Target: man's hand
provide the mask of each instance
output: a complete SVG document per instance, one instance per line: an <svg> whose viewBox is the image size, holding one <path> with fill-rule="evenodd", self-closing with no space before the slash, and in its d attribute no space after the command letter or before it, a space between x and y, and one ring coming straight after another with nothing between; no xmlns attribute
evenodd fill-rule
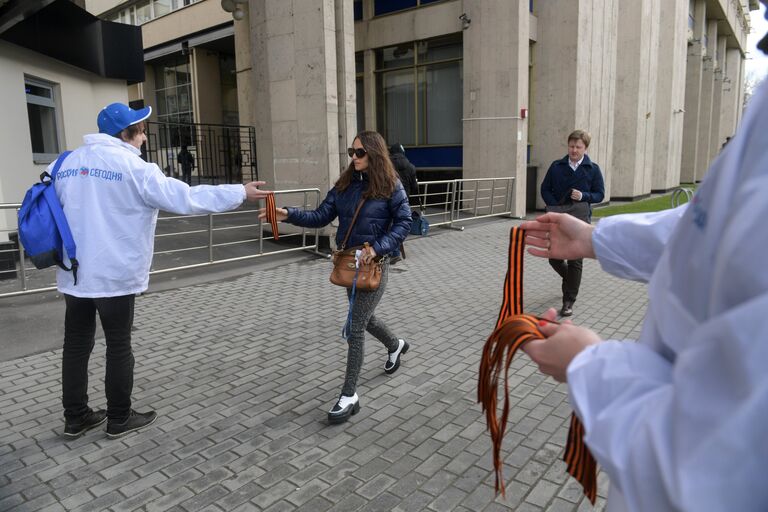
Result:
<svg viewBox="0 0 768 512"><path fill-rule="evenodd" d="M601 341L600 337L591 330L573 325L569 320L559 324L541 321L539 327L540 331L547 337L542 340L532 340L522 346L522 350L538 365L541 372L552 377L559 382L566 382L567 369L572 360L585 348ZM556 317L555 309L550 309L541 317L554 321Z"/></svg>
<svg viewBox="0 0 768 512"><path fill-rule="evenodd" d="M582 192L576 189L571 189L571 191L570 198L575 201L581 201L583 196Z"/></svg>
<svg viewBox="0 0 768 512"><path fill-rule="evenodd" d="M527 252L536 256L564 260L595 257L592 239L593 226L570 215L557 213L547 213L536 218L536 220L523 222L520 227L526 231L526 244L530 246Z"/></svg>
<svg viewBox="0 0 768 512"><path fill-rule="evenodd" d="M288 217L288 213L287 209L279 208L275 208L276 216L277 221L285 221ZM261 208L257 211L259 212L259 217L258 215L259 220L266 220L266 208Z"/></svg>
<svg viewBox="0 0 768 512"><path fill-rule="evenodd" d="M254 181L247 183L244 185L246 193L246 200L251 202L255 202L260 199L264 199L271 191L267 191L259 190L258 187L267 184L263 181Z"/></svg>

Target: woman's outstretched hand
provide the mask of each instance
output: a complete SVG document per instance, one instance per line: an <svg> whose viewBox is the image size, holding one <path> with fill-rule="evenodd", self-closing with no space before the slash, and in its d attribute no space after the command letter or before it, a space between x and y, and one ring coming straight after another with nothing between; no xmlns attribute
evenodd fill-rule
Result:
<svg viewBox="0 0 768 512"><path fill-rule="evenodd" d="M288 217L288 210L281 208L275 208L277 221L285 221ZM261 208L257 211L259 212L259 217L258 215L259 220L266 220L266 208Z"/></svg>
<svg viewBox="0 0 768 512"><path fill-rule="evenodd" d="M534 256L565 260L595 257L592 239L593 226L570 215L557 213L547 213L538 217L533 221L523 222L520 227L526 231L526 243L529 247L528 252Z"/></svg>

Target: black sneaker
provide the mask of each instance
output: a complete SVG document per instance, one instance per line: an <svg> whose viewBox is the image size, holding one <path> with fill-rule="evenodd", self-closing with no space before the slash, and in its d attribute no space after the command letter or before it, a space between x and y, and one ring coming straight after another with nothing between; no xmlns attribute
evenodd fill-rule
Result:
<svg viewBox="0 0 768 512"><path fill-rule="evenodd" d="M573 316L573 303L571 302L564 302L560 314L563 317Z"/></svg>
<svg viewBox="0 0 768 512"><path fill-rule="evenodd" d="M359 411L360 407L358 395L356 393L352 396L340 395L339 399L332 409L328 413L328 420L330 424L338 424L346 422L350 417Z"/></svg>
<svg viewBox="0 0 768 512"><path fill-rule="evenodd" d="M138 430L151 424L156 420L157 416L156 411L151 411L144 413L137 412L131 409L129 415L124 421L120 422L113 420L108 421L106 432L108 438L113 439L119 438Z"/></svg>
<svg viewBox="0 0 768 512"><path fill-rule="evenodd" d="M74 421L65 420L65 428L63 434L64 437L74 439L82 436L85 432L103 424L107 420L106 411L101 409L94 411L92 410L78 420Z"/></svg>
<svg viewBox="0 0 768 512"><path fill-rule="evenodd" d="M401 355L406 353L409 348L409 344L405 341L399 338L398 343L399 343L398 348L396 351L388 353L388 358L385 364L384 370L386 374L392 374L399 368L400 364L400 359Z"/></svg>

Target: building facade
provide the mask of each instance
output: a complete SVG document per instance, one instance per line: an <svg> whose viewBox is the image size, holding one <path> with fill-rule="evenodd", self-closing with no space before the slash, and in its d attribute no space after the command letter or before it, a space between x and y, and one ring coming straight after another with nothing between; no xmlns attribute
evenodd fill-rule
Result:
<svg viewBox="0 0 768 512"><path fill-rule="evenodd" d="M83 135L96 131L96 115L106 104L127 99L127 83L144 79L142 61L136 58L142 47L140 30L136 27L105 23L69 0L0 0L0 105L5 121L0 128L0 151L3 155L3 166L0 172L0 204L15 204L21 202L27 189L40 179L40 175L59 153L81 146ZM5 208L0 211L0 250L8 250L7 242L16 232L16 208ZM10 253L0 254L0 260L10 257Z"/></svg>
<svg viewBox="0 0 768 512"><path fill-rule="evenodd" d="M133 0L86 0L86 8L103 19L142 26L146 80L129 88L129 100L154 106L154 122L253 126L253 143L228 143L241 165L254 165L259 177L278 189L315 187L328 190L348 162L346 150L357 131L371 129L381 132L390 143L403 143L422 180L514 176L514 214L542 207L537 191L550 162L565 155L566 135L576 127L591 131L590 157L601 165L606 179L606 200L639 198L699 180L740 119L743 100L744 63L750 11L759 8L755 0ZM165 158L170 162L185 138L166 138Z"/></svg>

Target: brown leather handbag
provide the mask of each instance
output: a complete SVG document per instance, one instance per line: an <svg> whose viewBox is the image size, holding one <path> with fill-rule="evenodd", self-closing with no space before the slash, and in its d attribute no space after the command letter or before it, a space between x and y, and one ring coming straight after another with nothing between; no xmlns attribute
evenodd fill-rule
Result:
<svg viewBox="0 0 768 512"><path fill-rule="evenodd" d="M354 224L365 201L364 197L358 205L348 230L339 250L333 252L332 260L334 266L330 278L330 282L339 286L366 291L372 291L378 289L381 279L381 260L368 263L356 262L355 254L356 250L368 247L367 241L362 247L346 248L346 244L351 234Z"/></svg>

